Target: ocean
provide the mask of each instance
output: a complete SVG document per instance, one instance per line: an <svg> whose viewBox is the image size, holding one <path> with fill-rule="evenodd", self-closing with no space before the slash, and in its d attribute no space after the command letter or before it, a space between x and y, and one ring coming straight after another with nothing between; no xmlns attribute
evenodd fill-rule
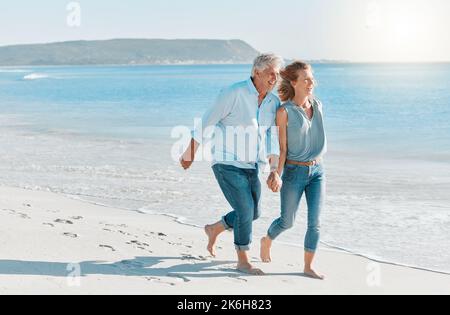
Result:
<svg viewBox="0 0 450 315"><path fill-rule="evenodd" d="M46 190L87 201L145 213L173 215L182 223L199 226L216 221L230 209L216 183L208 162L198 162L186 173L172 157L173 144L180 140L170 136L176 126L193 127L194 119L201 117L223 87L248 78L251 65L206 65L202 66L26 67L0 68L0 185L37 190ZM324 105L325 120L330 150L324 159L329 183L326 207L322 215L322 243L330 246L383 261L450 273L450 64L313 64L318 84L316 95ZM254 247L279 213L279 196L263 188L263 215L254 227ZM303 202L294 228L283 235L279 241L302 246L306 225L306 206Z"/></svg>

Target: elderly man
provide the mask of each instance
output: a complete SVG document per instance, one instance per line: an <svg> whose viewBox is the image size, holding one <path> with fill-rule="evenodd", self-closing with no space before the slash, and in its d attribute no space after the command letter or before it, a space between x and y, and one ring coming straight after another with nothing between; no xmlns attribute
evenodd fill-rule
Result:
<svg viewBox="0 0 450 315"><path fill-rule="evenodd" d="M216 253L215 248L217 237L226 230L234 230L234 240L238 258L237 269L242 272L255 275L263 275L262 271L253 267L250 263L247 253L252 239L252 222L260 217L261 182L258 175L260 169L269 161L271 168L271 174L268 179L269 183L280 180L276 171L279 154L279 146L275 123L277 110L280 106L280 100L272 91L276 85L283 62L281 57L271 54L262 54L255 59L252 71L252 75L248 80L237 83L223 90L212 107L205 113L201 124L194 129L190 145L180 159L182 167L186 170L191 167L198 149L207 137L207 130L214 128L213 172L223 193L233 210L216 223L205 227L205 231L209 240L207 248L211 255L215 257Z"/></svg>

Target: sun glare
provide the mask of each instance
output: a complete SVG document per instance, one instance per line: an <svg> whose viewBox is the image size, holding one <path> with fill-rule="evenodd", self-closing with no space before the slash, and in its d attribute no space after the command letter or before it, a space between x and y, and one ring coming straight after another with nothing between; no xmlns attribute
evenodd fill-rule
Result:
<svg viewBox="0 0 450 315"><path fill-rule="evenodd" d="M435 37L437 31L434 25L432 8L422 1L405 1L401 0L389 1L373 1L368 5L366 27L374 34L374 38L378 38L379 45L385 47L383 59L396 60L415 60L419 61L426 58L429 53L427 46L431 38Z"/></svg>
<svg viewBox="0 0 450 315"><path fill-rule="evenodd" d="M417 7L416 7L406 5L401 7L394 7L390 13L389 18L389 25L392 32L391 34L394 38L398 45L402 45L413 46L420 44L420 40L426 27L425 22L425 17L421 15L421 12L419 12Z"/></svg>

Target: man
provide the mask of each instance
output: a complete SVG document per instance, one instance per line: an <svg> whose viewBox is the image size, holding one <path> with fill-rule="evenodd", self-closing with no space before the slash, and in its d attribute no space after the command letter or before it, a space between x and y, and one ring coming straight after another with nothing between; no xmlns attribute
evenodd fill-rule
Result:
<svg viewBox="0 0 450 315"><path fill-rule="evenodd" d="M261 167L269 161L271 168L271 174L268 179L268 183L278 180L276 169L278 164L279 150L278 136L276 130L276 112L280 105L280 100L272 91L277 84L280 70L283 64L281 57L271 54L262 54L255 59L252 71L252 76L246 81L237 83L221 92L214 105L205 114L200 125L194 129L190 145L180 159L182 167L186 170L190 168L194 160L197 150L207 137L205 131L214 127L213 171L221 189L233 210L216 223L205 227L205 231L209 239L208 250L212 256L216 256L215 246L218 235L227 230L234 230L234 239L238 260L237 269L242 272L255 275L263 275L262 271L253 267L250 263L247 252L252 239L252 222L260 217L261 184L258 174Z"/></svg>

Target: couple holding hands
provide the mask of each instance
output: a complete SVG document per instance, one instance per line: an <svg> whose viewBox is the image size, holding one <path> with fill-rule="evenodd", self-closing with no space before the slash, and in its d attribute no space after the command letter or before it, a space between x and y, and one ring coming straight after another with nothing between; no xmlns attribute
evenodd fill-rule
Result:
<svg viewBox="0 0 450 315"><path fill-rule="evenodd" d="M319 242L320 230L320 214L324 204L326 188L326 179L322 158L327 149L327 141L324 127L322 103L313 96L316 83L311 65L297 60L283 68L283 58L273 54L262 54L255 59L251 76L248 80L237 83L223 90L212 107L203 115L202 124L193 129L191 142L180 160L182 167L186 170L191 167L200 144L207 138L205 132L214 127L213 171L219 185L232 210L217 223L204 227L208 238L208 250L212 256L216 255L215 246L218 236L226 230L233 230L238 262L237 269L242 272L254 275L264 275L263 271L252 266L249 260L248 253L252 239L252 223L260 217L261 185L259 172L264 164L270 163L271 171L266 183L273 192L280 192L281 200L281 214L270 226L266 236L261 239L261 260L266 263L271 262L271 249L273 241L283 232L293 227L303 194L306 198L308 211L307 220L307 231L304 244L304 275L323 280L324 276L315 271L312 266ZM278 97L273 91L278 88ZM237 129L246 131L240 134Z"/></svg>

